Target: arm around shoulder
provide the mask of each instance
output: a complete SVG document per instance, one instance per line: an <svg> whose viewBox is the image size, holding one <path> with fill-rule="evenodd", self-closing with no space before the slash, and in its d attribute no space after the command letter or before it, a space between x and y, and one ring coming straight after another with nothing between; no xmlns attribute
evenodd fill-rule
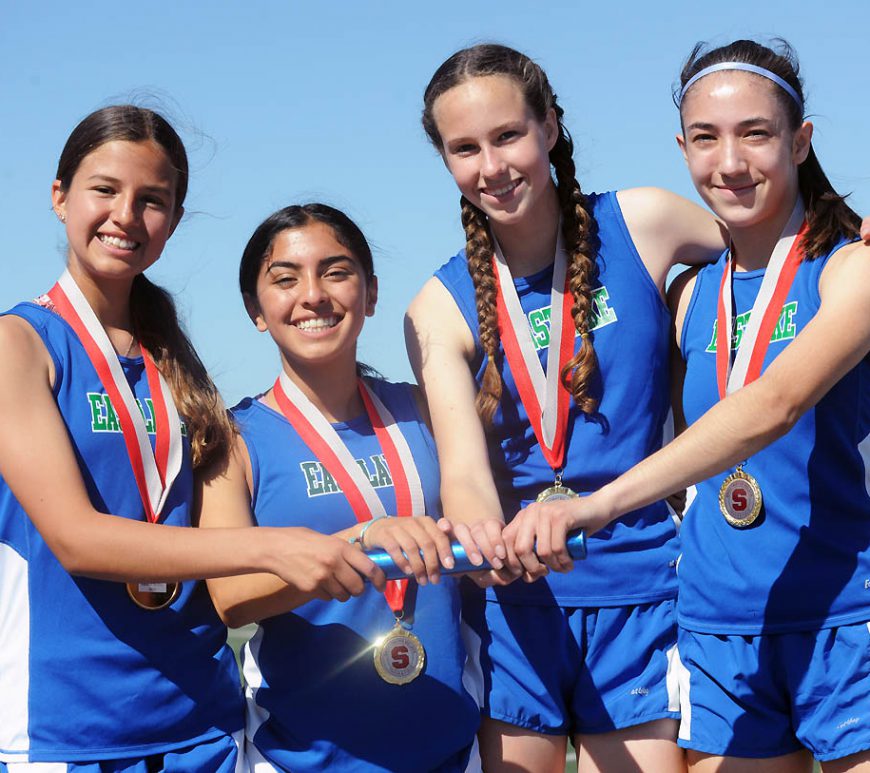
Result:
<svg viewBox="0 0 870 773"><path fill-rule="evenodd" d="M633 242L654 282L662 291L669 271L676 264L692 265L713 262L728 244L727 230L709 211L678 195L660 188L645 187L618 191L617 198Z"/></svg>

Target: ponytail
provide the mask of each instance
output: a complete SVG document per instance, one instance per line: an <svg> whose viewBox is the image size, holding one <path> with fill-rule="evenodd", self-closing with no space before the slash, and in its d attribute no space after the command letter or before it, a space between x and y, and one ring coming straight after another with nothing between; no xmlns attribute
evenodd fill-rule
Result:
<svg viewBox="0 0 870 773"><path fill-rule="evenodd" d="M204 467L229 452L234 430L218 391L180 324L174 302L169 293L146 278L144 274L140 274L133 280L130 303L134 337L148 350L168 384L180 416L184 419L191 448L193 468Z"/></svg>

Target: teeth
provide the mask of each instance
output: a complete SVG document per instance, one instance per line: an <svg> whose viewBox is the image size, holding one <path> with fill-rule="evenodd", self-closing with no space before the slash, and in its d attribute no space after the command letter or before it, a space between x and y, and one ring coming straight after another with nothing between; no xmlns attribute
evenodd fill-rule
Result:
<svg viewBox="0 0 870 773"><path fill-rule="evenodd" d="M331 317L310 319L297 321L295 324L300 330L316 330L327 329L335 326L338 322L338 318L332 315Z"/></svg>
<svg viewBox="0 0 870 773"><path fill-rule="evenodd" d="M137 242L103 234L99 234L98 237L104 244L118 248L128 250L132 250L139 246Z"/></svg>
<svg viewBox="0 0 870 773"><path fill-rule="evenodd" d="M505 195L517 187L520 181L514 181L503 187L498 189L492 188L486 190L490 195L497 196Z"/></svg>

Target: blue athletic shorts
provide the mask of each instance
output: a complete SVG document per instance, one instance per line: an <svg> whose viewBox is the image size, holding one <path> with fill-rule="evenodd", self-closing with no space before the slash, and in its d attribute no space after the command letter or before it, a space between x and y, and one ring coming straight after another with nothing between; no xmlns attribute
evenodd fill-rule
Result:
<svg viewBox="0 0 870 773"><path fill-rule="evenodd" d="M870 748L870 622L813 631L750 636L702 634L679 629L679 654L684 674L680 679L682 714L678 743L683 747L709 754L753 758L765 758L788 754L806 746L819 761L835 760Z"/></svg>
<svg viewBox="0 0 870 773"><path fill-rule="evenodd" d="M485 716L541 733L559 735L608 732L664 718L678 718L679 699L675 676L670 678L670 664L676 652L676 630L673 599L630 607L577 608L503 604L465 597L463 615L467 627L465 637L470 656L479 662L477 693Z"/></svg>
<svg viewBox="0 0 870 773"><path fill-rule="evenodd" d="M0 762L0 773L241 773L248 770L242 757L243 730L232 736L224 735L192 746L146 757L80 762Z"/></svg>

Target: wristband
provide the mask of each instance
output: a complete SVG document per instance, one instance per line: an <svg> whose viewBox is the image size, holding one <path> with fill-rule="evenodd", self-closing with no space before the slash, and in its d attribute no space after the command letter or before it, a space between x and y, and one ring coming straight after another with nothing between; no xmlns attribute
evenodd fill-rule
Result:
<svg viewBox="0 0 870 773"><path fill-rule="evenodd" d="M351 544L359 544L361 548L365 549L364 537L367 531L375 522L381 518L394 517L388 515L386 516L381 516L378 518L371 519L364 523L358 535L349 538L348 541Z"/></svg>

